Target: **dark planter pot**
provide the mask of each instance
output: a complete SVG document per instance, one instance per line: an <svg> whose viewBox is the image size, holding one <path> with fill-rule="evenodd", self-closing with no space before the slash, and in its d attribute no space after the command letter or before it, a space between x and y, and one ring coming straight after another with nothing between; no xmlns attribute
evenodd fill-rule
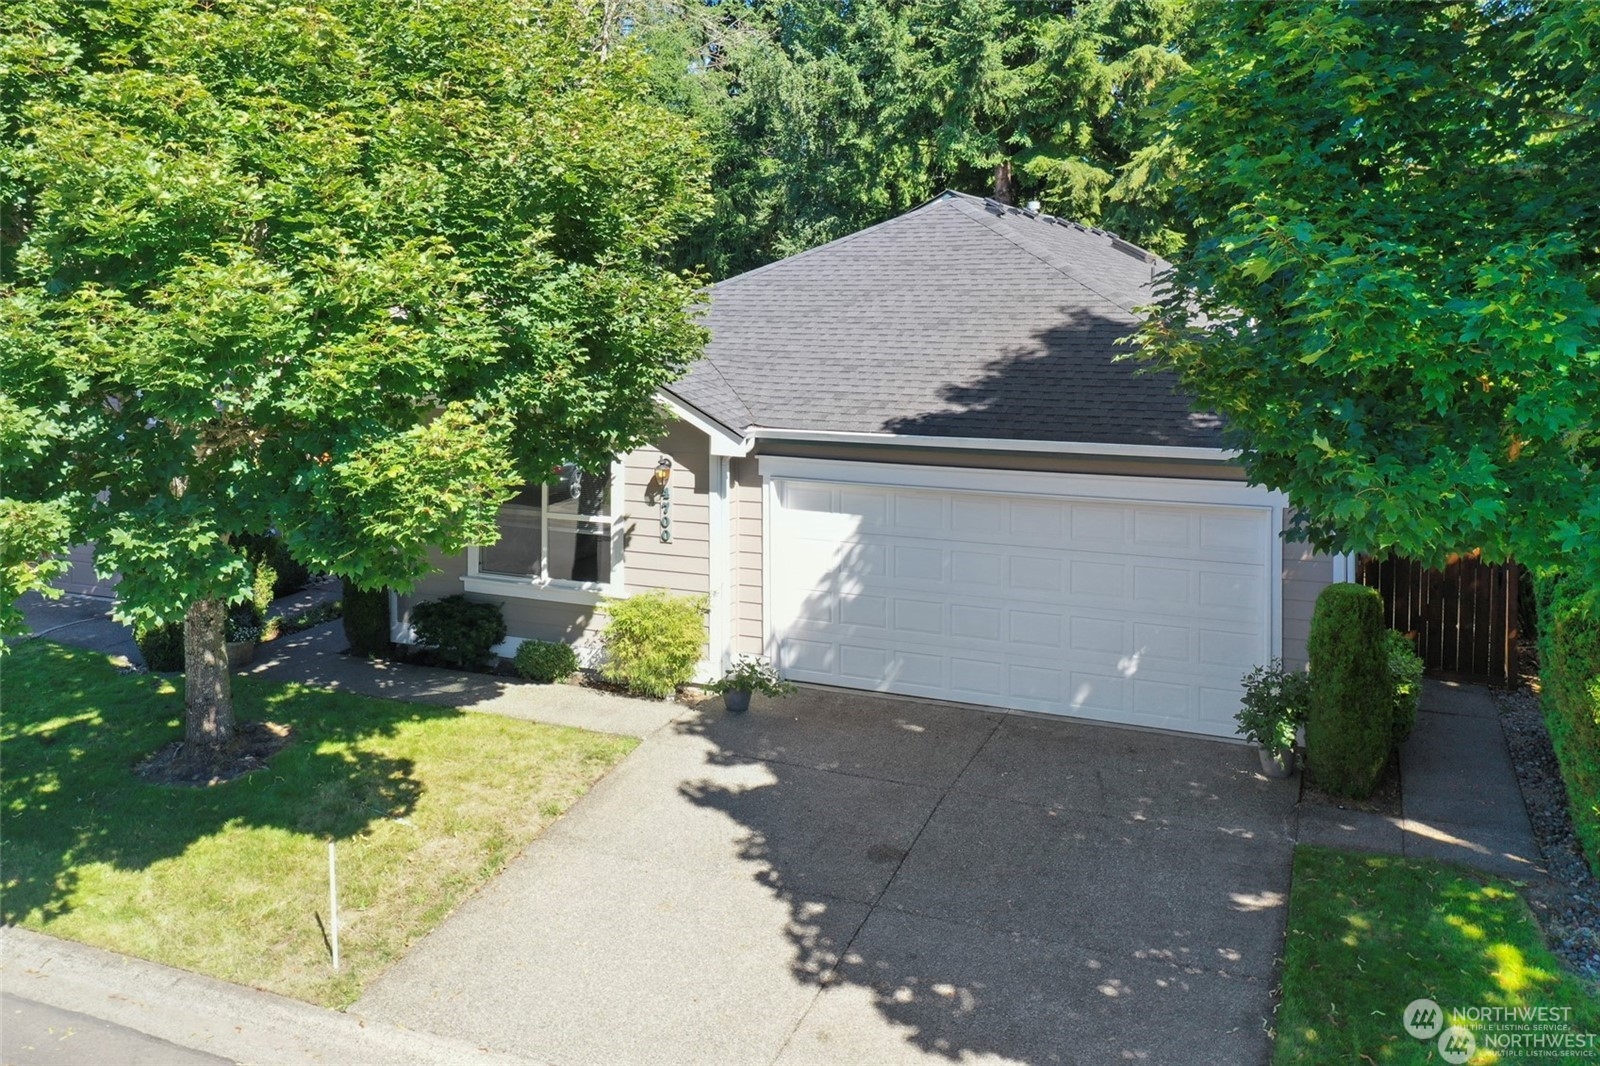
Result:
<svg viewBox="0 0 1600 1066"><path fill-rule="evenodd" d="M752 694L750 690L731 689L723 693L726 711L740 713L747 711L750 705Z"/></svg>
<svg viewBox="0 0 1600 1066"><path fill-rule="evenodd" d="M1259 747L1258 751L1262 772L1270 779L1284 779L1294 775L1296 763L1296 754L1293 748L1271 750Z"/></svg>
<svg viewBox="0 0 1600 1066"><path fill-rule="evenodd" d="M227 642L225 646L229 670L237 670L252 663L257 646L257 640L248 640L250 641Z"/></svg>

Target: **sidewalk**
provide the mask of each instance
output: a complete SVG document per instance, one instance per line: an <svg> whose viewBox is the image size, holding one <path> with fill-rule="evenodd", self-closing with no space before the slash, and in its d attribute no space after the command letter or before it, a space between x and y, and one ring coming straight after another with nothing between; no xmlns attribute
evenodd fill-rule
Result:
<svg viewBox="0 0 1600 1066"><path fill-rule="evenodd" d="M1400 750L1402 814L1399 818L1302 802L1297 809L1297 840L1301 843L1450 861L1519 880L1546 876L1544 861L1529 824L1521 791L1509 756L1493 698L1483 687L1427 680L1414 731Z"/></svg>
<svg viewBox="0 0 1600 1066"><path fill-rule="evenodd" d="M467 1043L322 1008L223 981L11 927L0 927L0 979L7 994L60 1011L69 1011L176 1046L166 1062L205 1061L199 1056L184 1057L181 1048L240 1063L450 1066L457 1064L516 1064L530 1061L492 1052Z"/></svg>

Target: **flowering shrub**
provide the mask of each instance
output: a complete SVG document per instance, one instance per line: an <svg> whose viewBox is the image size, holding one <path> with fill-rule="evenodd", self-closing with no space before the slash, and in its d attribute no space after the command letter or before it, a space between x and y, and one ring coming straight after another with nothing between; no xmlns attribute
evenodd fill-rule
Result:
<svg viewBox="0 0 1600 1066"><path fill-rule="evenodd" d="M1310 677L1304 672L1286 670L1278 658L1263 666L1257 666L1242 679L1244 691L1240 709L1235 716L1243 735L1269 750L1281 750L1293 746L1297 725L1304 721L1309 707Z"/></svg>

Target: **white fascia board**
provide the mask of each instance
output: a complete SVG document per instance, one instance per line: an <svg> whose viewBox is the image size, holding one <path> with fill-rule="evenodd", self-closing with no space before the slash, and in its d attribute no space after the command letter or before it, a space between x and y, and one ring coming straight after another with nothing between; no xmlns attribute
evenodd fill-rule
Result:
<svg viewBox="0 0 1600 1066"><path fill-rule="evenodd" d="M1288 502L1283 493L1235 481L953 467L770 456L759 456L759 471L765 483L779 478L908 488L1156 503L1191 503L1282 509Z"/></svg>
<svg viewBox="0 0 1600 1066"><path fill-rule="evenodd" d="M681 403L665 393L657 391L656 400L676 417L707 434L710 441L710 454L717 456L740 457L748 455L754 443L753 439L736 434L706 417L696 410Z"/></svg>
<svg viewBox="0 0 1600 1066"><path fill-rule="evenodd" d="M1240 453L1236 450L1200 447L1114 444L1093 442L1043 441L896 434L890 433L819 431L756 427L749 431L751 438L758 440L784 440L800 442L885 445L963 450L1148 458L1229 461L1237 458Z"/></svg>

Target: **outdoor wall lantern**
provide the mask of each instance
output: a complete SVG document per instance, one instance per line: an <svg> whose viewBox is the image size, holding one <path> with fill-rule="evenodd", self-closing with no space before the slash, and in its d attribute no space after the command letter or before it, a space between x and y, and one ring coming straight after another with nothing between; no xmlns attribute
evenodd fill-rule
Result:
<svg viewBox="0 0 1600 1066"><path fill-rule="evenodd" d="M660 542L669 544L672 540L670 509L671 500L670 485L672 462L670 458L663 455L658 459L652 480L656 487L660 511Z"/></svg>

